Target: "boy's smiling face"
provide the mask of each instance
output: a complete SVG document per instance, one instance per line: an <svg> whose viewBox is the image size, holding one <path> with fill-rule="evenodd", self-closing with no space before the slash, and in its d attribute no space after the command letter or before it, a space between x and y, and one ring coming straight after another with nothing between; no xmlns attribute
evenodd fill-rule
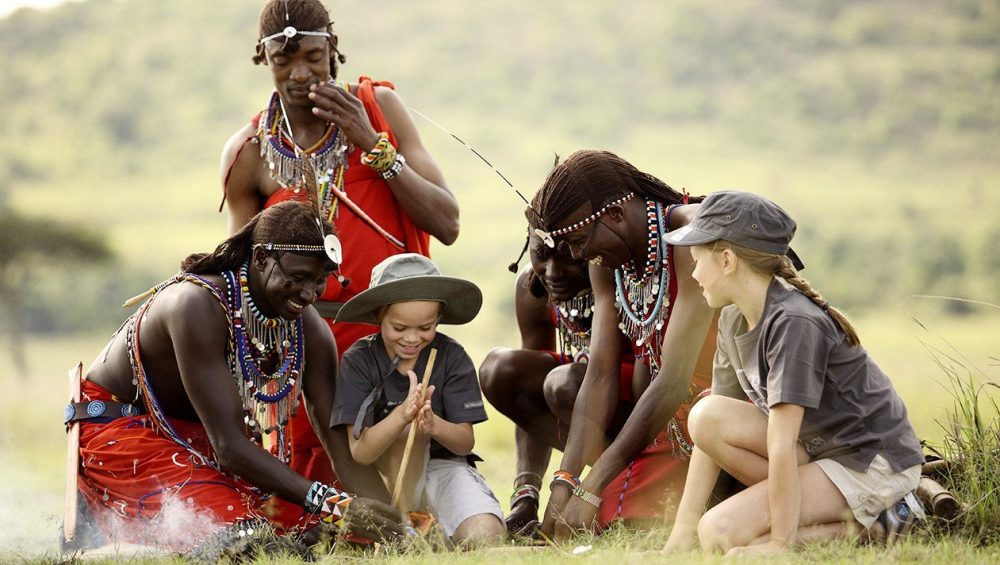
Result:
<svg viewBox="0 0 1000 565"><path fill-rule="evenodd" d="M431 301L411 301L394 304L387 307L382 315L380 323L380 331L389 359L399 356L400 362L398 370L402 372L412 368L420 352L435 338L442 303Z"/></svg>

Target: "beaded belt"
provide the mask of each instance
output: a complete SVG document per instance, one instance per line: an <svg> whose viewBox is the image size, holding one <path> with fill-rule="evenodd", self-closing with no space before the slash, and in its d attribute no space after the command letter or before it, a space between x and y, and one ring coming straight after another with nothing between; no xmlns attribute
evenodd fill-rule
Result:
<svg viewBox="0 0 1000 565"><path fill-rule="evenodd" d="M74 402L66 405L64 416L64 423L68 424L78 421L100 420L106 422L122 417L136 416L145 413L144 407L131 404L102 400L94 400L87 402Z"/></svg>
<svg viewBox="0 0 1000 565"><path fill-rule="evenodd" d="M334 319L344 304L345 303L337 302L316 301L312 305L323 318Z"/></svg>

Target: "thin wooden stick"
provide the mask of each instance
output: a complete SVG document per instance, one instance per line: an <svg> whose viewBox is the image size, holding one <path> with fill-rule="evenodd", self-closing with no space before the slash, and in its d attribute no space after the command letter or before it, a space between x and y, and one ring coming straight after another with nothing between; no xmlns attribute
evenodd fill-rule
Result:
<svg viewBox="0 0 1000 565"><path fill-rule="evenodd" d="M411 423L405 447L397 476L392 498L392 505L399 509L399 504L402 494L405 476L412 450L415 441L417 429L417 416ZM430 352L422 380L422 391L419 406L421 409L426 400L427 390L435 361L437 351L435 347Z"/></svg>
<svg viewBox="0 0 1000 565"><path fill-rule="evenodd" d="M63 537L65 542L72 542L76 532L78 494L79 444L80 433L79 422L72 422L69 427L68 434L67 469L65 499ZM81 392L82 363L79 363L69 371L69 402L80 402Z"/></svg>

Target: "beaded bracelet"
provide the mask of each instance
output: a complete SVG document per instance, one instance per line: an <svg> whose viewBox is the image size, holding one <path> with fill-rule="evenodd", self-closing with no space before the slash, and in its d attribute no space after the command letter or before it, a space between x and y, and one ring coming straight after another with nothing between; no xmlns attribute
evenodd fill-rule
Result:
<svg viewBox="0 0 1000 565"><path fill-rule="evenodd" d="M395 159L389 168L381 172L381 175L384 180L389 180L396 177L402 170L406 162L405 157L401 154L396 153Z"/></svg>
<svg viewBox="0 0 1000 565"><path fill-rule="evenodd" d="M368 151L364 152L361 158L362 163L380 173L383 173L394 165L397 153L396 148L390 143L388 134L385 132L378 132L379 139L373 148Z"/></svg>
<svg viewBox="0 0 1000 565"><path fill-rule="evenodd" d="M586 502L598 508L599 509L604 499L586 490L581 486L577 486L572 490L572 494L580 498Z"/></svg>
<svg viewBox="0 0 1000 565"><path fill-rule="evenodd" d="M347 493L326 485L317 481L311 485L303 503L303 507L308 513L320 515L322 522L340 525L353 498Z"/></svg>
<svg viewBox="0 0 1000 565"><path fill-rule="evenodd" d="M580 479L568 471L558 470L553 474L553 478L550 484L550 491L555 486L560 483L566 484L570 489L571 491L578 487L581 483Z"/></svg>

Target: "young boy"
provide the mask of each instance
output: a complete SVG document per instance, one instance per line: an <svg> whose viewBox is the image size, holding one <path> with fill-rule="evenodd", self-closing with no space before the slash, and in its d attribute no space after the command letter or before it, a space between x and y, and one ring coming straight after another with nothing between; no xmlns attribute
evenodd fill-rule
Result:
<svg viewBox="0 0 1000 565"><path fill-rule="evenodd" d="M496 540L503 534L502 513L497 500L473 465L474 424L487 420L473 362L458 342L436 331L438 323L463 324L475 318L482 304L482 293L474 283L458 278L442 276L432 261L422 255L409 253L389 257L374 267L369 288L346 302L336 317L336 321L377 324L380 332L355 342L343 355L331 427L346 425L353 458L362 465L376 464L391 492L395 484L410 425L417 424L418 434L406 473L405 496L413 495L414 508L427 508L436 518L445 533L455 544L474 545ZM437 349L425 401L417 375L423 375L432 349Z"/></svg>

